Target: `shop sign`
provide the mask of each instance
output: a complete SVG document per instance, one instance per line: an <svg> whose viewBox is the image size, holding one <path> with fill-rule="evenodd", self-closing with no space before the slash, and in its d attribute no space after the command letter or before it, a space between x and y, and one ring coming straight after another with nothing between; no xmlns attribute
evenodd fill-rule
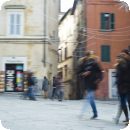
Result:
<svg viewBox="0 0 130 130"><path fill-rule="evenodd" d="M23 63L23 60L6 60L6 63Z"/></svg>

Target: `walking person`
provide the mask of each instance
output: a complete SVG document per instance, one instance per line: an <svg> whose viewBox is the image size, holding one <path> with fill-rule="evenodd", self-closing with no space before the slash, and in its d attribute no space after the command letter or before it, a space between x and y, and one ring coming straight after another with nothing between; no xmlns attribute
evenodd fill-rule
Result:
<svg viewBox="0 0 130 130"><path fill-rule="evenodd" d="M58 90L58 86L57 81L58 83L57 78L58 77L53 77L53 90L51 99L53 100L55 97L56 95L59 100L59 96L57 92Z"/></svg>
<svg viewBox="0 0 130 130"><path fill-rule="evenodd" d="M127 122L129 121L128 112L127 106L126 95L126 91L123 85L124 85L125 77L126 72L125 74L126 70L127 72L127 67L126 62L123 57L123 55L118 55L117 58L117 62L115 66L116 70L116 81L118 93L120 102L119 105L117 115L115 119L115 121L116 125L119 121L119 119L122 113L122 111L124 112L126 119L126 120L122 122Z"/></svg>
<svg viewBox="0 0 130 130"><path fill-rule="evenodd" d="M126 49L124 49L123 51L122 49L121 55L122 53L124 60L125 58L126 64L127 69L126 69L125 73L124 77L125 75L124 80L122 87L123 85L123 87L126 91L126 98L128 103L129 109L130 112L130 51ZM126 122L126 125L130 124L128 123L130 122Z"/></svg>
<svg viewBox="0 0 130 130"><path fill-rule="evenodd" d="M49 90L49 85L50 85L49 81L46 77L45 75L44 77L42 86L42 90L44 90L44 98L47 99L48 98L47 94L48 88Z"/></svg>
<svg viewBox="0 0 130 130"><path fill-rule="evenodd" d="M27 79L28 85L29 88L27 94L26 92L26 97L27 95L30 99L31 100L35 100L36 102L36 99L33 92L34 90L34 85L35 85L32 77L33 75L33 73L31 71L28 75Z"/></svg>
<svg viewBox="0 0 130 130"><path fill-rule="evenodd" d="M85 91L84 100L85 98L84 103L84 105L82 110L81 113L80 117L82 117L85 110L89 102L90 102L91 108L92 106L93 114L94 114L92 118L91 119L97 118L98 116L97 108L95 102L94 96L96 89L97 91L97 87L98 83L102 80L102 72L96 57L92 55L91 57L90 52L88 52L85 54L85 58L83 59L84 61L80 68L80 71L79 69L78 74L82 76L83 78L84 76L84 87Z"/></svg>

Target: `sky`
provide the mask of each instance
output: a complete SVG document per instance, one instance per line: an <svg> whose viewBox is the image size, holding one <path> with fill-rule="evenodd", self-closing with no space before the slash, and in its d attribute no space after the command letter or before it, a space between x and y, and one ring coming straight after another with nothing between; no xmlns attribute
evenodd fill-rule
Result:
<svg viewBox="0 0 130 130"><path fill-rule="evenodd" d="M74 0L61 0L61 12L66 12L69 8L73 7L73 4Z"/></svg>

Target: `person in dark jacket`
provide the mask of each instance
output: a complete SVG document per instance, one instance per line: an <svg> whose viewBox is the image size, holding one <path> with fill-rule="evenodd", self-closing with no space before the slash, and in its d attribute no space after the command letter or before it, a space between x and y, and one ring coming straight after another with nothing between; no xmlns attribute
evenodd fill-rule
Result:
<svg viewBox="0 0 130 130"><path fill-rule="evenodd" d="M57 82L58 82L56 77L53 77L53 90L51 99L53 100L55 96L56 95L59 100L59 95L57 93L58 89L58 85Z"/></svg>
<svg viewBox="0 0 130 130"><path fill-rule="evenodd" d="M44 98L47 99L48 98L47 94L48 88L49 90L49 85L50 85L49 81L46 77L45 75L44 77L42 86L42 90L44 90Z"/></svg>
<svg viewBox="0 0 130 130"><path fill-rule="evenodd" d="M91 57L89 52L87 52L85 57L84 59L85 63L84 61L82 65L81 64L81 68L78 72L78 74L82 76L83 78L84 76L84 82L85 80L84 84L85 94L84 99L85 97L85 102L81 115L82 116L85 110L87 105L88 105L88 101L89 101L91 106L93 110L94 115L93 116L91 119L93 119L97 117L98 117L97 109L96 106L94 96L94 94L97 89L97 85L102 79L102 73L101 69L97 60L97 57L95 56Z"/></svg>
<svg viewBox="0 0 130 130"><path fill-rule="evenodd" d="M28 75L27 80L28 84L28 88L29 88L27 93L26 96L27 94L31 101L32 100L36 100L36 99L33 92L34 88L34 84L35 85L32 77L33 73L31 71Z"/></svg>
<svg viewBox="0 0 130 130"><path fill-rule="evenodd" d="M130 51L126 49L122 50L122 51L121 55L122 53L124 60L125 58L127 68L125 72L125 74L123 78L124 79L122 85L122 86L126 91L126 96L129 107L129 111L130 109ZM126 125L130 123L128 122L126 122Z"/></svg>
<svg viewBox="0 0 130 130"><path fill-rule="evenodd" d="M122 113L122 111L124 112L126 119L126 120L122 122L127 122L129 121L128 112L126 101L126 91L123 87L124 80L126 71L127 71L127 67L126 62L123 57L123 55L119 55L118 57L117 55L117 64L115 65L116 71L116 80L117 88L119 96L120 102L118 109L118 111L117 115L115 119L115 123L118 123L119 121L119 119Z"/></svg>

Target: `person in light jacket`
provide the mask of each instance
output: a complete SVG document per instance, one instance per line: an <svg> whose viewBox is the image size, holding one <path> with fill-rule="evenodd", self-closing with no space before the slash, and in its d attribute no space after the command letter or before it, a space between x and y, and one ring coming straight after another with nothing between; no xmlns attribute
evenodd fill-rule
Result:
<svg viewBox="0 0 130 130"><path fill-rule="evenodd" d="M44 90L44 98L47 99L48 98L47 94L48 88L49 90L49 85L50 85L49 81L46 77L46 75L43 80L42 90Z"/></svg>

